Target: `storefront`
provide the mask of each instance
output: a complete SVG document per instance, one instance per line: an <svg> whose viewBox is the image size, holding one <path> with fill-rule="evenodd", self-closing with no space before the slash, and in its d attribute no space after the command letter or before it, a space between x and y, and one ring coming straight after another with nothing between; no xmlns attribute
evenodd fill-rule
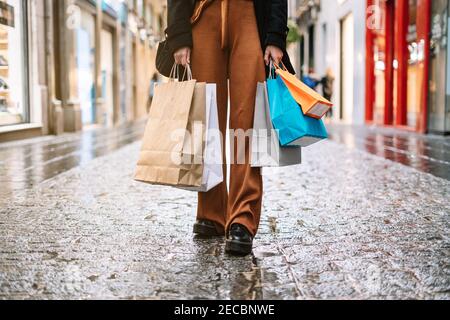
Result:
<svg viewBox="0 0 450 320"><path fill-rule="evenodd" d="M26 30L27 14L27 1L21 0L10 0L6 1L0 1L0 127L26 123L30 121L29 101L27 99L28 84L27 65L27 34Z"/></svg>
<svg viewBox="0 0 450 320"><path fill-rule="evenodd" d="M0 0L0 142L9 141L50 134L79 131L90 125L113 126L146 116L150 80L154 72L155 45L162 37L164 9L161 1L152 0L134 1L112 0L62 0L54 1Z"/></svg>
<svg viewBox="0 0 450 320"><path fill-rule="evenodd" d="M448 70L447 66L447 40L448 0L368 0L366 34L366 122L381 125L393 126L422 133L433 131L445 133L446 116L448 117L447 97L450 90L447 85Z"/></svg>

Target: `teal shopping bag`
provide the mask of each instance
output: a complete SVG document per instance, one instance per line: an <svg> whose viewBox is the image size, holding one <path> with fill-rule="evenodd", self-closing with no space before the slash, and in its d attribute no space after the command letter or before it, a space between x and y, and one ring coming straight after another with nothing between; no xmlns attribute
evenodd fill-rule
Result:
<svg viewBox="0 0 450 320"><path fill-rule="evenodd" d="M292 96L280 76L275 79L268 79L267 83L270 109L273 126L279 133L280 144L283 146L297 146L306 147L329 137L322 120L309 117L304 115L301 108Z"/></svg>

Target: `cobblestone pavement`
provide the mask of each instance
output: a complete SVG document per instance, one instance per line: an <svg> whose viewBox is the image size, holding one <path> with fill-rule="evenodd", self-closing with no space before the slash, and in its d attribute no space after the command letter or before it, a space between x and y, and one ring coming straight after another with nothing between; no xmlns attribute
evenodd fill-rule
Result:
<svg viewBox="0 0 450 320"><path fill-rule="evenodd" d="M195 218L195 194L175 189L140 184L131 179L139 147L139 141L80 165L30 188L15 190L5 198L0 210L0 299L96 299L189 299L193 298L272 299L386 299L450 299L450 244L449 240L450 182L396 163L327 140L304 151L305 163L299 166L265 171L265 194L263 220L255 245L254 255L246 258L232 258L223 254L223 239L209 241L192 238L191 228Z"/></svg>
<svg viewBox="0 0 450 320"><path fill-rule="evenodd" d="M50 136L9 143L0 143L0 206L3 201L8 201L8 196L19 190L32 187L61 173L88 162L97 157L106 155L140 139L143 133L145 121L138 121L113 128L89 130L80 133L63 135L56 137ZM450 180L450 137L423 135L387 128L360 127L328 124L331 140L344 144L350 148L357 149L412 167L420 171Z"/></svg>

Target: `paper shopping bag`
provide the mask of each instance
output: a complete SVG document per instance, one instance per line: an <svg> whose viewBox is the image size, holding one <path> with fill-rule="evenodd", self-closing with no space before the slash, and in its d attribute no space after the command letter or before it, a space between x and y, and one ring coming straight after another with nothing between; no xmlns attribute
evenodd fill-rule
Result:
<svg viewBox="0 0 450 320"><path fill-rule="evenodd" d="M224 181L223 170L222 136L220 132L219 125L218 111L216 89L216 84L206 84L206 104L205 117L206 121L205 126L206 130L204 139L203 162L204 163L202 179L202 183L200 187L188 187L182 188L190 191L205 192L209 191Z"/></svg>
<svg viewBox="0 0 450 320"><path fill-rule="evenodd" d="M320 119L332 108L333 104L301 81L296 76L292 74L288 71L277 67L276 72L282 79L296 102L299 104L302 109L303 113L307 116L312 117L316 119Z"/></svg>
<svg viewBox="0 0 450 320"><path fill-rule="evenodd" d="M271 118L274 127L278 133L280 142L282 146L297 146L306 147L315 143L328 137L325 127L322 120L305 116L292 96L281 77L267 80L267 85Z"/></svg>
<svg viewBox="0 0 450 320"><path fill-rule="evenodd" d="M203 177L203 129L201 124L205 122L206 83L198 83L194 80L179 82L172 81L165 84L160 84L155 87L155 92L147 124L144 135L143 142L135 174L135 180L147 183L174 186L182 186L201 187Z"/></svg>
<svg viewBox="0 0 450 320"><path fill-rule="evenodd" d="M255 106L254 127L252 138L251 161L251 167L280 167L300 164L302 160L302 155L301 148L296 146L292 147L281 147L280 144L277 131L273 128L270 112L266 83L257 83L257 90Z"/></svg>

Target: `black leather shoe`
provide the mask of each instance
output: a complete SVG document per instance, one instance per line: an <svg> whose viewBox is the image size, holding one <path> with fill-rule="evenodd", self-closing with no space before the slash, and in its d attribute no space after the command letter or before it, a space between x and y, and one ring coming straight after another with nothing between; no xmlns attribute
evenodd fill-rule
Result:
<svg viewBox="0 0 450 320"><path fill-rule="evenodd" d="M241 256L246 256L252 252L253 244L253 238L251 234L246 227L240 224L233 224L229 232L226 242L225 252L229 254Z"/></svg>
<svg viewBox="0 0 450 320"><path fill-rule="evenodd" d="M211 221L205 220L196 220L198 221L194 224L193 231L195 235L202 237L217 237L224 236L226 232L220 232L218 231L215 223Z"/></svg>

